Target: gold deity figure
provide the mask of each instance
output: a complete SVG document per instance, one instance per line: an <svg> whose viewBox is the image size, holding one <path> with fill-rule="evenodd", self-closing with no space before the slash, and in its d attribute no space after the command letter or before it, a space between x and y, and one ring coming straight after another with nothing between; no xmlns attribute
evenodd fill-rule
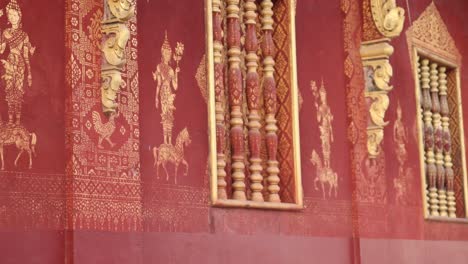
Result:
<svg viewBox="0 0 468 264"><path fill-rule="evenodd" d="M9 123L12 124L15 116L16 120L16 124L20 124L21 111L25 89L24 81L26 76L28 86L32 87L32 77L29 56L34 54L35 48L30 43L28 35L22 29L21 21L22 17L22 12L16 0L12 0L6 7L6 10L9 23L11 27L4 30L0 44L0 54L4 53L7 47L9 48L9 53L6 60L1 60L5 70L4 74L2 77L5 81L5 91L8 108L8 113Z"/></svg>
<svg viewBox="0 0 468 264"><path fill-rule="evenodd" d="M177 43L177 45L174 56L166 33L164 42L161 49L162 56L161 61L157 66L155 72L153 72L153 79L157 82L156 90L155 103L156 109L161 109L161 123L163 127L164 143L171 145L172 143L172 132L174 121L174 110L176 109L174 103L176 95L175 93L178 88L178 74L180 71L178 64L182 57L184 47L182 43ZM176 63L175 70L171 64L172 58Z"/></svg>
<svg viewBox="0 0 468 264"><path fill-rule="evenodd" d="M324 86L323 81L317 95L316 85L315 87L314 94L316 98L315 104L317 111L317 120L319 124L320 136L322 143L322 147L324 163L324 166L328 168L330 167L331 144L334 140L332 122L334 117L328 104L327 99L327 93Z"/></svg>
<svg viewBox="0 0 468 264"><path fill-rule="evenodd" d="M406 143L407 141L407 132L402 120L402 111L400 103L398 101L397 112L397 119L394 124L393 133L394 140L396 147L395 151L399 164L399 175L403 175L403 166L406 161L407 157Z"/></svg>

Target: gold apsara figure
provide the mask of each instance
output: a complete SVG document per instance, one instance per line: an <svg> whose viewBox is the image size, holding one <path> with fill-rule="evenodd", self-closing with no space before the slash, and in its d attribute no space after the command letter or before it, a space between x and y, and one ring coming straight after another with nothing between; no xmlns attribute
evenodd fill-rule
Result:
<svg viewBox="0 0 468 264"><path fill-rule="evenodd" d="M153 72L153 79L157 82L155 103L156 109L161 109L161 123L163 127L164 143L167 144L172 144L172 132L174 121L174 113L175 107L174 103L176 95L175 93L178 88L178 74L180 71L178 64L182 57L184 47L182 43L177 43L174 55L172 57L172 50L166 33L164 42L161 49L162 57L161 63L157 65L155 72ZM171 65L172 58L176 63L175 70Z"/></svg>
<svg viewBox="0 0 468 264"><path fill-rule="evenodd" d="M314 96L316 97L315 105L317 110L317 120L319 124L320 136L322 143L322 147L324 163L324 167L330 167L331 144L334 140L332 122L334 118L330 108L327 101L327 93L324 86L323 81L317 95L317 88L315 85L315 91L313 87ZM320 100L320 105L318 104Z"/></svg>
<svg viewBox="0 0 468 264"><path fill-rule="evenodd" d="M396 157L399 163L398 176L394 179L393 183L396 190L396 203L405 203L403 197L406 192L407 188L407 181L406 176L405 165L407 158L407 152L406 148L407 138L407 131L403 123L402 118L402 111L401 107L400 102L398 102L397 111L397 118L394 124L393 130L393 134L394 142L396 146L395 151Z"/></svg>
<svg viewBox="0 0 468 264"><path fill-rule="evenodd" d="M16 124L20 124L21 111L25 89L24 83L26 78L29 87L32 87L32 77L29 56L34 54L35 48L30 43L28 35L22 29L21 21L22 17L22 12L16 0L12 0L7 6L6 9L8 20L11 27L4 30L0 44L0 53L3 54L8 46L9 52L7 59L1 61L5 69L5 73L2 77L5 81L5 91L6 95L5 98L7 102L9 123L13 123L14 116L16 118Z"/></svg>

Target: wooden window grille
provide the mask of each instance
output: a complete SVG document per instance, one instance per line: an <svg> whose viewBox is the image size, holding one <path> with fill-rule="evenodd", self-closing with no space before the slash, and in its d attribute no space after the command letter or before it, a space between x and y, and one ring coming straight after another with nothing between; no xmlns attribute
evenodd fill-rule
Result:
<svg viewBox="0 0 468 264"><path fill-rule="evenodd" d="M460 79L460 68L454 65L421 50L416 52L417 96L419 103L418 117L420 128L420 139L422 178L424 186L425 216L430 219L454 219L467 217L466 203L467 187L464 141Z"/></svg>
<svg viewBox="0 0 468 264"><path fill-rule="evenodd" d="M276 209L301 209L303 205L301 181L298 121L298 100L295 45L295 9L294 0L206 0L207 33L208 85L209 104L211 197L213 206Z"/></svg>

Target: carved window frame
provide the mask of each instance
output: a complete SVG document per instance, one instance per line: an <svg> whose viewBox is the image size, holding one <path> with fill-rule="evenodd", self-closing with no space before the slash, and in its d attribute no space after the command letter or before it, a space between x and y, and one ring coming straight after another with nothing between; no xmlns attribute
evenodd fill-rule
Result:
<svg viewBox="0 0 468 264"><path fill-rule="evenodd" d="M419 19L414 22L412 27L408 29L406 34L415 84L415 101L417 117L416 120L418 132L418 142L420 166L421 187L423 206L424 218L428 220L448 222L461 222L468 223L468 184L465 145L465 137L461 91L461 56L454 43L433 2L421 15ZM428 182L425 167L425 156L426 152L424 143L423 132L424 125L423 120L423 114L421 110L421 81L418 70L420 57L426 58L426 59L450 70L450 74L455 76L455 87L453 92L456 92L458 113L458 123L459 129L458 134L461 159L461 168L463 184L462 191L463 191L464 213L464 217L453 218L437 216L431 216L427 187ZM435 23L439 23L439 28L443 33L447 35L452 45L451 49L445 49L441 46L416 36L415 30L423 31L417 28L422 24L429 22L425 19L433 19L435 16Z"/></svg>
<svg viewBox="0 0 468 264"><path fill-rule="evenodd" d="M217 158L217 151L215 91L215 79L213 18L213 0L205 0L206 42L207 66L208 116L209 138L209 169L211 206L218 207L249 208L261 209L284 210L300 210L304 208L301 169L300 141L299 130L299 112L297 74L296 52L295 15L295 7L296 0L280 0L286 2L288 7L289 25L288 29L289 55L290 88L291 112L292 146L291 150L293 158L293 175L294 193L293 202L259 202L248 200L221 199L218 197Z"/></svg>

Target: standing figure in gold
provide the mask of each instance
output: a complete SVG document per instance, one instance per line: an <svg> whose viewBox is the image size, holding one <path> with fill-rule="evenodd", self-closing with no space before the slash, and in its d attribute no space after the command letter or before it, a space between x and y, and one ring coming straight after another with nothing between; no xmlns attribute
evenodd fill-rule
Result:
<svg viewBox="0 0 468 264"><path fill-rule="evenodd" d="M400 102L398 102L397 111L397 119L394 124L393 131L393 136L394 142L396 146L395 151L396 156L399 164L398 175L394 180L394 187L396 190L396 202L400 203L404 200L403 196L405 193L407 188L406 184L405 171L405 165L407 158L406 141L407 143L407 131L403 124L402 117L402 111L401 107Z"/></svg>
<svg viewBox="0 0 468 264"><path fill-rule="evenodd" d="M322 148L324 163L324 167L330 167L331 144L334 140L332 122L334 117L328 104L327 99L327 93L324 86L323 80L321 86L317 93L317 86L312 84L312 89L315 99L316 97L315 104L317 111L317 120L319 124L320 136L322 143ZM320 100L320 105L318 104Z"/></svg>
<svg viewBox="0 0 468 264"><path fill-rule="evenodd" d="M6 60L1 60L2 63L5 69L4 75L2 77L6 83L5 91L8 108L8 113L9 123L12 124L15 117L16 119L16 125L20 124L21 111L25 89L24 81L26 76L28 88L32 86L32 77L29 56L34 54L35 48L30 43L28 35L22 29L21 21L22 17L22 12L16 0L12 0L7 6L6 9L8 20L11 27L4 30L0 44L0 53L3 54L8 46L9 50L9 54Z"/></svg>
<svg viewBox="0 0 468 264"><path fill-rule="evenodd" d="M155 72L153 72L153 79L157 82L155 104L157 110L161 106L161 123L163 127L164 143L167 144L172 145L172 132L174 121L174 114L175 107L174 103L177 89L178 89L178 74L180 71L178 64L182 58L184 47L182 43L177 43L174 56L172 56L172 49L168 41L167 32L166 33L164 42L161 49L162 57L161 63L157 65ZM176 63L175 70L170 64L172 58Z"/></svg>
<svg viewBox="0 0 468 264"><path fill-rule="evenodd" d="M338 194L338 174L330 167L331 145L334 140L332 123L333 119L333 115L327 101L327 93L323 81L322 82L320 89L318 89L316 82L312 80L311 87L314 98L314 102L317 112L317 121L319 125L320 136L322 148L322 153L323 161L319 154L314 150L313 150L310 161L316 168L316 176L314 180L314 186L317 191L318 187L317 183L321 183L323 198L326 198L325 184L329 185L328 196L331 197L333 192L335 199Z"/></svg>

